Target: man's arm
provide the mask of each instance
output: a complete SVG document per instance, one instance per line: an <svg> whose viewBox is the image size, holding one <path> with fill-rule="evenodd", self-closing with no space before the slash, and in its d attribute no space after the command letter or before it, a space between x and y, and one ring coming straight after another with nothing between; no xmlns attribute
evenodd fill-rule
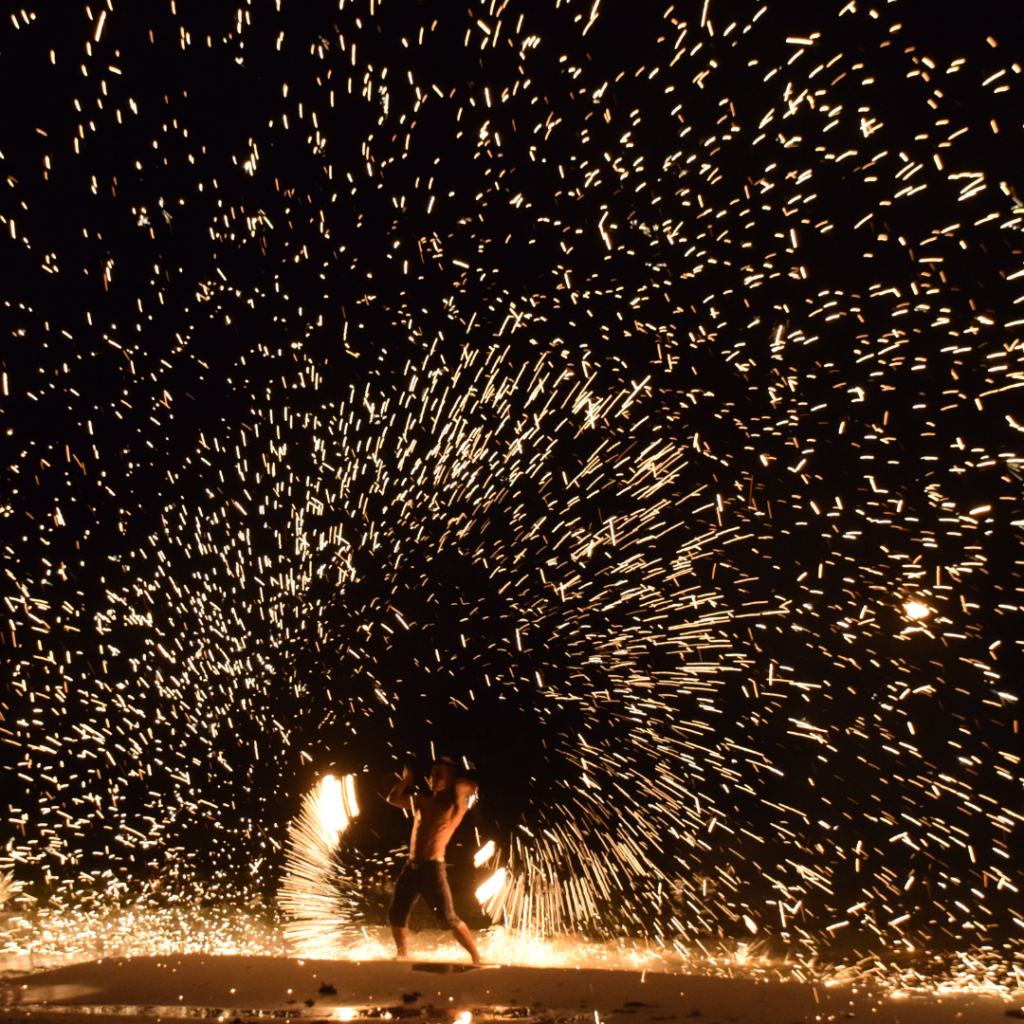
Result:
<svg viewBox="0 0 1024 1024"><path fill-rule="evenodd" d="M412 771L409 766L405 765L401 776L386 798L388 803L406 810L413 810L413 797L405 791L412 785L414 778Z"/></svg>

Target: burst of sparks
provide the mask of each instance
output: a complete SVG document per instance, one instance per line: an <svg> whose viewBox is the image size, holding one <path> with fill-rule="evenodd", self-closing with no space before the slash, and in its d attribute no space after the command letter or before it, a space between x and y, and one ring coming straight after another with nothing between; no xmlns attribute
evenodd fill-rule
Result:
<svg viewBox="0 0 1024 1024"><path fill-rule="evenodd" d="M313 791L304 796L300 814L291 826L285 870L281 886L280 904L286 915L285 936L299 953L312 958L332 958L351 945L352 928L351 896L345 892L344 877L339 873L336 856L341 835L358 812L352 775L340 780L328 773Z"/></svg>
<svg viewBox="0 0 1024 1024"><path fill-rule="evenodd" d="M863 959L836 970L902 987L1011 987L1021 955L1019 718L1022 474L1016 394L1024 384L1023 208L1017 184L1023 57L993 33L932 46L921 8L737 4L724 16L713 2L640 14L577 1L388 13L388 0L344 0L320 21L294 0L250 0L236 10L179 11L172 0L160 9L12 12L4 72L39 86L0 140L7 185L0 211L10 267L3 299L12 340L0 355L5 692L0 707L7 806L0 897L41 902L17 948L71 949L70 931L128 937L142 914L169 943L190 899L257 907L283 882L288 942L335 952L372 946L405 824L382 816L379 782L405 753L450 748L482 782L455 872L510 943L559 933L640 937L674 956L712 956L712 935L795 948L903 949L914 968ZM241 914L230 941L266 951L284 942ZM333 782L303 798L290 839L283 832L299 794L334 765Z"/></svg>

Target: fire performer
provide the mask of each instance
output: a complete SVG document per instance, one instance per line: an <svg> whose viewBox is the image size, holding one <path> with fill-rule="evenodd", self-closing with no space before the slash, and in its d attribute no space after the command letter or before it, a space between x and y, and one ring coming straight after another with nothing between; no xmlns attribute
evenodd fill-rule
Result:
<svg viewBox="0 0 1024 1024"><path fill-rule="evenodd" d="M426 796L406 792L413 782L412 770L404 765L402 775L387 797L389 804L414 812L409 859L398 876L389 912L389 918L399 958L407 957L408 917L417 899L422 896L430 907L442 929L450 930L458 941L470 954L474 964L482 963L471 931L455 913L446 874L445 853L448 842L463 818L478 788L476 783L464 778L456 778L455 764L450 758L440 758L434 763L429 779L431 794Z"/></svg>

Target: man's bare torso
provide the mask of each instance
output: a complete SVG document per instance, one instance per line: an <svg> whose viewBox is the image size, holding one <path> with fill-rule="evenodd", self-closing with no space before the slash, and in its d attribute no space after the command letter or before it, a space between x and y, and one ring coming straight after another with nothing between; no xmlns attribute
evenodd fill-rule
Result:
<svg viewBox="0 0 1024 1024"><path fill-rule="evenodd" d="M410 845L410 856L416 860L443 859L448 842L465 815L468 805L467 794L456 789L455 794L445 791L427 796L413 797L414 821Z"/></svg>

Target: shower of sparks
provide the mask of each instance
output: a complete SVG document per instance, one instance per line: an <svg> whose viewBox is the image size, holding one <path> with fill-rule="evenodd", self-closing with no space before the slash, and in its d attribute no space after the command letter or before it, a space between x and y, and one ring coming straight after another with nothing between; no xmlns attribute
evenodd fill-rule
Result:
<svg viewBox="0 0 1024 1024"><path fill-rule="evenodd" d="M301 955L313 958L331 958L339 955L351 945L354 928L348 881L338 869L336 859L341 835L358 812L351 775L339 780L327 774L315 789L304 796L299 816L292 824L287 846L287 857L279 900L286 917L284 933L294 949Z"/></svg>
<svg viewBox="0 0 1024 1024"><path fill-rule="evenodd" d="M6 817L2 858L44 915L163 913L200 898L258 908L286 873L281 905L317 890L302 940L350 950L383 924L387 882L408 826L378 800L401 757L451 751L480 782L474 851L452 870L513 942L561 932L641 937L675 953L710 949L710 935L796 948L897 948L922 960L907 970L868 958L848 968L912 990L917 981L1008 988L1024 947L1020 827L1024 819L1018 697L1022 658L1024 215L1019 188L1024 56L1010 40L956 26L963 56L930 45L930 4L666 4L664 11L569 0L475 0L468 11L430 0L399 12L396 0L250 0L235 9L165 3L121 10L107 3L11 13L2 67L11 94L37 84L0 136L7 343L0 353L5 690L0 699ZM331 768L348 779L326 828L324 791L304 800L287 846L298 797Z"/></svg>
<svg viewBox="0 0 1024 1024"><path fill-rule="evenodd" d="M554 759L553 784L520 801L515 833L501 837L510 870L508 891L487 911L517 931L542 932L589 925L611 908L617 887L653 876L669 887L684 857L667 851L660 834L691 834L715 819L715 800L697 789L713 764L728 772L724 750L708 747L716 691L747 664L718 634L732 614L715 590L700 586L693 562L735 536L734 527L718 524L717 502L696 480L706 463L676 411L656 405L642 381L616 390L597 389L597 378L543 354L525 366L510 370L507 349L468 350L451 366L436 353L406 364L389 389L368 386L330 407L317 374L252 408L247 427L212 442L197 469L200 481L216 482L236 442L248 450L231 468L260 467L242 481L256 519L240 533L237 509L164 509L165 532L152 540L180 566L215 552L215 567L172 582L161 567L146 588L193 593L200 618L236 642L217 674L236 681L243 709L271 698L275 685L291 700L290 723L263 757L282 765L292 733L329 724L344 737L351 758L381 764L377 736L413 743L422 720L450 744L457 738L479 770L523 784L525 774ZM323 826L325 789L304 811L291 845L298 862L313 866L330 859L337 831ZM177 644L179 669L156 684L183 693L182 679L211 679L208 642L196 624L197 645ZM250 634L225 615L231 589L250 592L266 637L255 650ZM621 792L631 804L624 829L605 792ZM249 681L255 659L271 687L261 696ZM330 903L335 889L325 883L315 896ZM216 715L200 731L220 728Z"/></svg>
<svg viewBox="0 0 1024 1024"><path fill-rule="evenodd" d="M16 880L12 871L0 872L0 907L2 907L21 891L21 883Z"/></svg>
<svg viewBox="0 0 1024 1024"><path fill-rule="evenodd" d="M218 955L248 955L287 956L288 946L279 926L264 915L244 907L212 904L207 893L193 901L182 899L161 907L147 906L140 902L128 907L118 907L108 900L84 905L79 898L51 899L45 907L27 907L20 913L7 913L0 952L5 971L37 969L116 956L158 956L176 953L208 953Z"/></svg>

